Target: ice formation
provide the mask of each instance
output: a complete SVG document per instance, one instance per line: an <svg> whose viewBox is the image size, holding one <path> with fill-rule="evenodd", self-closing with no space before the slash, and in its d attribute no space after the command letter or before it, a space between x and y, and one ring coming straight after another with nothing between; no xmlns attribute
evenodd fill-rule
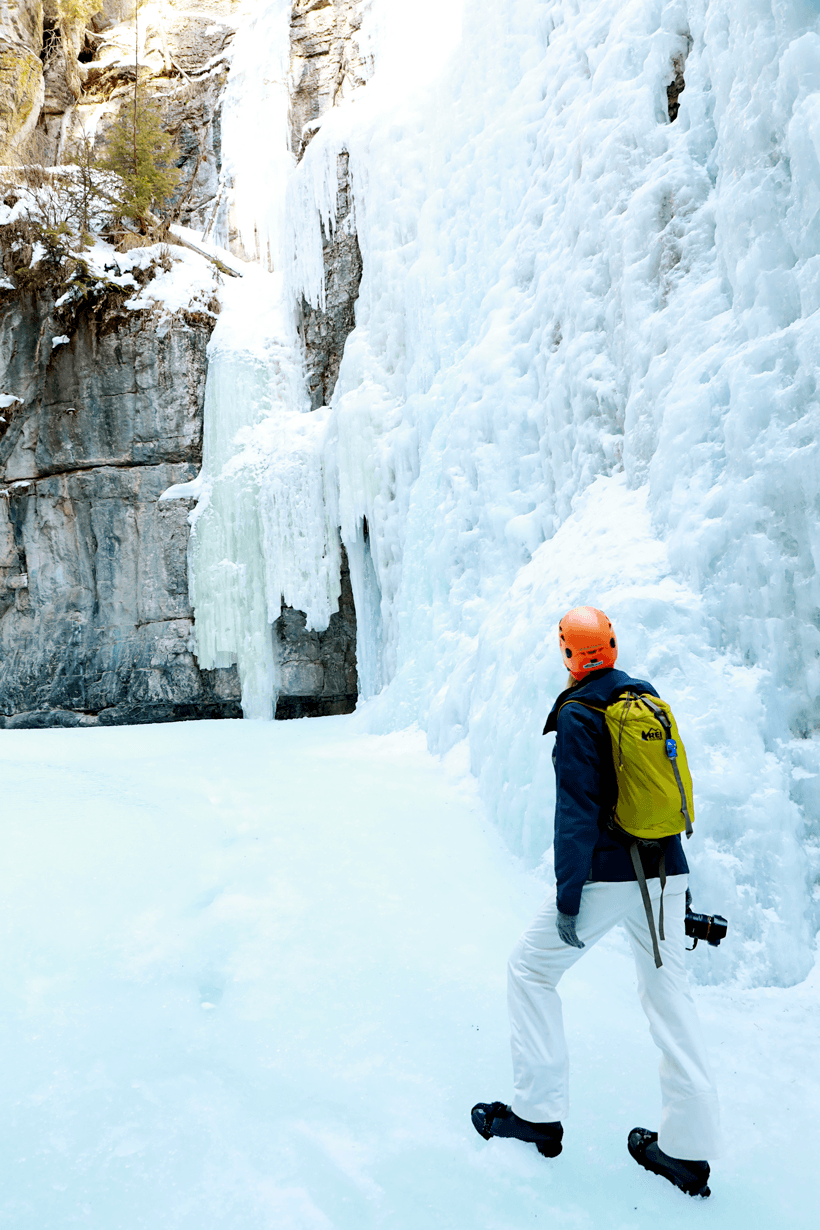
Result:
<svg viewBox="0 0 820 1230"><path fill-rule="evenodd" d="M307 613L308 627L324 629L337 606L340 590L339 539L331 503L325 497L322 445L328 410L308 414L292 314L284 304L281 275L249 267L242 280L223 288L224 307L210 343L202 472L194 483L170 489L165 498L190 493L200 496L193 514L191 592L197 615L197 654L205 670L239 662L244 714L250 718L273 718L278 688L278 664L272 627L284 603Z"/></svg>
<svg viewBox="0 0 820 1230"><path fill-rule="evenodd" d="M796 982L808 972L817 921L820 646L818 404L816 381L820 295L820 19L814 3L764 0L742 6L720 0L483 0L417 5L371 0L366 15L377 52L374 80L326 118L297 168L285 147L286 4L262 4L237 51L225 131L236 180L235 218L246 247L277 270L243 282L215 331L208 391L206 457L192 563L198 632L204 665L239 658L247 714L268 716L277 672L269 625L283 596L321 627L335 603L336 525L351 559L364 720L381 731L420 722L437 752L465 738L486 803L513 848L536 862L549 850L552 780L542 716L564 681L554 642L556 619L576 602L603 606L617 624L624 667L653 681L678 714L696 780L697 834L690 856L698 903L729 915L734 937L724 968L747 982ZM320 218L332 226L336 156L348 150L364 269L355 321L330 409L305 416L293 315L295 296L321 296ZM684 79L673 124L666 87Z"/></svg>
<svg viewBox="0 0 820 1230"><path fill-rule="evenodd" d="M251 14L239 34L223 114L227 181L232 186L215 233L224 243L234 227L246 253L258 259L222 289L223 309L210 343L202 471L195 483L171 489L166 498L195 493L200 499L192 516L191 593L197 616L197 655L204 669L239 663L245 717L272 719L278 691L278 661L272 627L284 603L306 613L308 628L325 629L340 594L340 552L334 500L326 498L322 449L328 411L309 414L295 319L281 272L270 272L281 263L282 221L285 192L294 161L287 149L289 4L275 0Z"/></svg>

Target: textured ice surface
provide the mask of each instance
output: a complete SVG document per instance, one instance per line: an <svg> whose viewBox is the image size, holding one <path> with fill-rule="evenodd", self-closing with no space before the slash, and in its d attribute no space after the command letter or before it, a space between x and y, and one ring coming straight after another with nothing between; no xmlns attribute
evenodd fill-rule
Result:
<svg viewBox="0 0 820 1230"><path fill-rule="evenodd" d="M562 984L573 1070L564 1154L553 1164L519 1142L481 1141L468 1119L474 1101L509 1097L511 1078L504 989L506 956L540 901L544 885L518 865L484 815L474 783L429 754L419 732L367 736L354 716L282 723L212 722L92 730L6 731L0 741L4 863L0 918L3 970L0 1222L18 1230L388 1230L523 1230L527 1228L710 1230L815 1230L817 1142L819 979L788 989L696 988L696 995L721 1093L727 1152L714 1166L713 1198L699 1205L635 1166L626 1153L626 1133L636 1124L658 1123L657 1056L638 1003L627 939L618 931L584 957ZM719 967L739 942L731 932L721 951L706 954Z"/></svg>
<svg viewBox="0 0 820 1230"><path fill-rule="evenodd" d="M514 848L538 859L549 842L552 779L539 726L563 673L554 649L554 623L570 604L603 605L617 619L624 667L651 678L680 713L695 765L700 827L691 851L697 889L730 916L746 941L736 952L738 976L754 981L799 979L810 966L817 806L803 790L817 782L818 540L817 259L811 235L820 198L820 170L810 137L820 78L818 15L814 6L626 3L473 3L464 4L463 41L432 89L351 123L347 134L364 268L355 332L348 342L330 428L371 454L338 466L344 539L365 516L382 600L383 659L390 684L373 719L379 726L421 720L435 749L466 735L486 797ZM676 123L668 122L666 91L677 59L687 82ZM317 161L334 135L329 129L307 151Z"/></svg>
<svg viewBox="0 0 820 1230"><path fill-rule="evenodd" d="M267 270L281 265L282 209L286 179L295 162L288 149L288 95L290 0L265 0L261 4L248 0L231 49L232 64L221 111L222 140L221 203L208 237L227 249L231 237L236 237L250 259L258 259Z"/></svg>
<svg viewBox="0 0 820 1230"><path fill-rule="evenodd" d="M286 604L306 613L308 629L324 630L339 604L340 558L335 483L327 495L323 454L327 411L308 414L302 357L291 301L280 270L285 196L294 161L287 148L290 3L271 0L248 14L237 36L223 110L224 181L232 187L216 223L216 238L226 245L233 234L256 263L245 265L242 277L223 286L221 314L209 346L209 366L205 400L203 468L196 482L166 491L165 496L197 495L189 550L191 595L196 613L197 660L206 669L237 663L241 682L243 711L247 718L273 718L279 685L277 649L271 627Z"/></svg>
<svg viewBox="0 0 820 1230"><path fill-rule="evenodd" d="M271 626L280 615L283 603L306 613L308 628L323 630L337 607L340 591L340 553L334 501L326 500L322 452L327 410L309 415L293 320L283 301L281 275L270 274L249 265L242 280L232 280L223 290L223 309L209 344L202 472L194 482L169 489L162 498L198 495L189 547L191 566L191 595L196 611L197 658L204 670L238 663L245 717L272 719L278 690L278 663Z"/></svg>
<svg viewBox="0 0 820 1230"><path fill-rule="evenodd" d="M322 446L329 513L342 527L359 615L358 664L374 730L422 724L435 751L466 738L485 801L513 848L538 862L551 840L550 745L537 734L563 675L554 644L556 619L576 602L604 606L617 622L623 667L651 678L679 716L695 778L697 822L690 853L699 903L727 914L738 940L724 969L749 983L795 981L808 973L817 920L820 645L818 398L820 275L820 15L815 4L713 0L477 0L418 7L372 0L375 78L324 122L298 169L286 167L284 147L265 154L282 172L261 177L242 195L242 234L255 232L281 259L286 296L320 294L319 219L332 216L336 152L347 148L365 272ZM246 59L241 98L281 110L281 84L256 51ZM669 123L666 88L681 69L686 80L676 123ZM228 555L237 567L266 572L264 560ZM260 9L259 23L280 21L280 4ZM256 683L268 688L273 668L260 667ZM263 538L248 534L243 550L257 551ZM713 965L698 961L698 976L709 981Z"/></svg>

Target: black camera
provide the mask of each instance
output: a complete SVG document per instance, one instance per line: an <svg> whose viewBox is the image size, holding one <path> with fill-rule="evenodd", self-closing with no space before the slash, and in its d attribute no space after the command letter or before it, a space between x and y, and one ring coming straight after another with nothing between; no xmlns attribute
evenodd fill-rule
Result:
<svg viewBox="0 0 820 1230"><path fill-rule="evenodd" d="M712 916L693 912L691 895L687 890L686 900L685 934L695 940L690 951L695 949L699 940L704 940L712 946L717 947L727 934L728 924L726 919L722 916L717 914Z"/></svg>

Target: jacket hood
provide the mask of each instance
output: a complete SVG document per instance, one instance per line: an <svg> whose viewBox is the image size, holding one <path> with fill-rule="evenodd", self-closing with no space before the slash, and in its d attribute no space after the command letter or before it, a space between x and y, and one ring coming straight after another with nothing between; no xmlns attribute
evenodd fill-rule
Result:
<svg viewBox="0 0 820 1230"><path fill-rule="evenodd" d="M593 673L582 682L561 692L553 705L542 733L546 734L557 730L557 716L561 706L570 697L580 697L604 708L622 692L629 689L658 696L653 686L646 681L633 678L626 673L615 668L605 668Z"/></svg>

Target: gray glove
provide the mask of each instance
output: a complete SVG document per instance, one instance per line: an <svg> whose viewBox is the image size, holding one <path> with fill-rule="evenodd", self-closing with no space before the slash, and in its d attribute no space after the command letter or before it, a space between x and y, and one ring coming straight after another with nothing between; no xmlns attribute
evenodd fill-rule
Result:
<svg viewBox="0 0 820 1230"><path fill-rule="evenodd" d="M562 941L566 944L580 949L586 946L579 938L576 929L576 920L577 916L568 915L557 911L556 924L557 930Z"/></svg>

